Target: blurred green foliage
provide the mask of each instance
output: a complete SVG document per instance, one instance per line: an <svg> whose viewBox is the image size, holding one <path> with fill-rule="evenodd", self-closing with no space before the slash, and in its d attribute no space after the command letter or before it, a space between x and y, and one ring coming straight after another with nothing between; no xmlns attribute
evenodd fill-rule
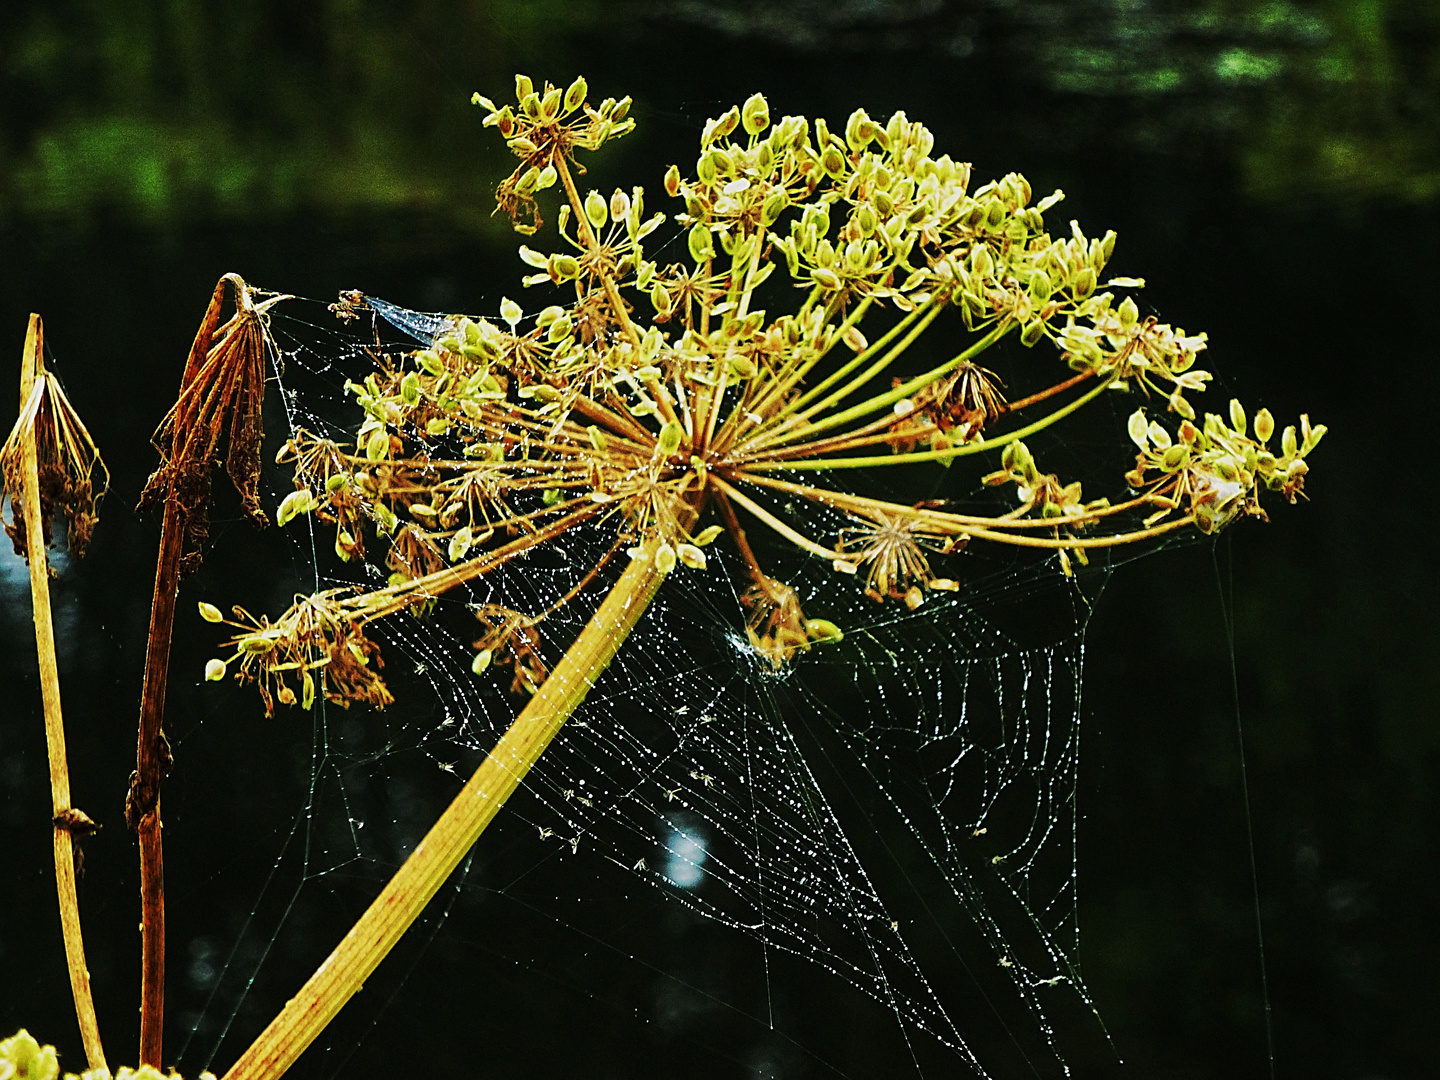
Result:
<svg viewBox="0 0 1440 1080"><path fill-rule="evenodd" d="M1318 203L1433 199L1440 190L1440 5L1430 0L921 0L673 0L659 6L666 14L735 37L768 40L789 48L829 52L881 51L926 54L939 82L962 65L980 66L989 82L1011 82L1020 93L1049 92L1049 123L1015 134L1064 147L1112 143L1168 155L1218 153L1241 168L1248 193L1261 200Z"/></svg>
<svg viewBox="0 0 1440 1080"><path fill-rule="evenodd" d="M66 0L15 13L0 28L5 120L0 144L0 212L84 219L104 207L149 222L177 214L274 215L304 209L344 212L400 209L439 212L463 229L483 227L491 200L479 197L495 170L482 158L477 117L468 102L472 79L508 85L513 61L557 26L580 32L593 26L602 5L562 0L446 0L402 6L365 0L333 0L320 6L187 0L132 5ZM565 63L552 52L551 70Z"/></svg>
<svg viewBox="0 0 1440 1080"><path fill-rule="evenodd" d="M1440 193L1440 7L1431 0L1174 0L1146 4L1137 0L837 0L617 0L436 0L410 5L338 0L312 6L189 0L127 5L61 0L12 13L0 28L4 123L0 138L0 217L40 215L82 222L103 208L146 223L181 215L280 215L304 209L332 212L424 211L466 232L485 228L488 200L476 198L479 177L494 173L466 102L472 89L502 86L527 63L560 78L598 34L642 60L646 49L665 48L667 28L686 22L730 39L763 38L783 49L924 54L942 96L950 75L1004 82L1054 99L1050 125L1016 136L1058 142L1119 140L1164 154L1199 146L1234 160L1256 198L1328 203L1375 199L1422 202Z"/></svg>

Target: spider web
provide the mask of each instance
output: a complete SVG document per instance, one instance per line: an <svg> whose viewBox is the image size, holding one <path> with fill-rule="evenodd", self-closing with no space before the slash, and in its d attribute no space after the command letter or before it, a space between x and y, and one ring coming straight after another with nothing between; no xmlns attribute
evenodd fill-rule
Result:
<svg viewBox="0 0 1440 1080"><path fill-rule="evenodd" d="M734 1008L783 1028L774 990L795 957L889 1014L914 1074L951 1075L957 1060L986 1077L1010 1054L1036 1075L1068 1074L1061 1030L1078 1022L1101 1031L1080 975L1075 854L1085 599L1054 563L957 553L935 567L963 584L957 593L932 592L918 609L866 599L858 583L805 556L756 544L769 571L795 588L806 614L836 622L846 639L814 648L778 671L748 644L740 600L746 571L723 539L710 547L705 570L676 569L623 649L477 846L475 853L411 936L464 939L451 908L467 894L500 895L579 935L592 935L583 900L641 898L710 926L758 955L760 992ZM404 615L375 625L399 704L382 714L315 707L304 783L266 880L229 937L192 940L179 1064L189 1072L231 1058L265 1021L264 993L293 993L283 956L303 910L344 883L373 890L405 856L456 786L443 773L467 776L524 705L504 670L472 675L473 604L539 613L564 596L614 541L614 525L590 524L444 598L426 618ZM355 437L343 383L368 371L367 338L293 315L275 313L281 409L268 408L277 443L299 428L339 440ZM299 590L383 583L331 556L328 527L304 518L285 529ZM619 571L616 567L539 625L546 663L553 664L583 626ZM846 522L820 507L777 507L812 536L832 535ZM438 318L374 303L392 325L426 342ZM341 1070L355 1043L327 1032L328 1069ZM259 712L253 693L211 688L234 711ZM790 1038L831 1073L849 1074L801 1033ZM271 479L276 500L291 486L278 471ZM186 737L198 741L217 713Z"/></svg>

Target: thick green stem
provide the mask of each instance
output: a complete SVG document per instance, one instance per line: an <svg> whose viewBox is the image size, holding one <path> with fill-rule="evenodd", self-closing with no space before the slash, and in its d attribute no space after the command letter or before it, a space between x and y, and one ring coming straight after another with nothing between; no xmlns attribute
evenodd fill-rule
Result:
<svg viewBox="0 0 1440 1080"><path fill-rule="evenodd" d="M272 1080L285 1072L365 982L465 856L571 714L584 699L648 607L664 577L652 556L632 561L568 651L473 776L343 940L226 1075L225 1080Z"/></svg>

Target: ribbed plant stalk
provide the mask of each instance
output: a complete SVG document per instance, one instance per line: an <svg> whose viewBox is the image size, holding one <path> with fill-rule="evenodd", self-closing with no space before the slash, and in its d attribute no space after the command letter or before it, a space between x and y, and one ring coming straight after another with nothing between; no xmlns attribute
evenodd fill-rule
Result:
<svg viewBox="0 0 1440 1080"><path fill-rule="evenodd" d="M580 634L482 764L344 939L227 1073L224 1080L271 1080L284 1074L369 977L449 877L563 725L588 694L650 604L665 576L656 566L654 542L649 543L645 556L631 561Z"/></svg>
<svg viewBox="0 0 1440 1080"><path fill-rule="evenodd" d="M258 479L259 405L264 383L264 334L260 314L273 300L257 307L244 280L229 273L219 280L191 348L175 407L162 425L166 459L141 498L163 498L163 517L152 602L137 741L137 766L126 801L127 822L137 832L140 850L142 959L140 1063L161 1067L165 986L165 911L160 789L173 763L162 729L175 609L188 538L207 511L210 473L220 456L222 436L229 431L228 469L253 520L264 521L252 489ZM227 287L232 291L237 314L228 324L220 325L221 304Z"/></svg>
<svg viewBox="0 0 1440 1080"><path fill-rule="evenodd" d="M84 950L76 886L73 826L88 819L72 807L49 590L49 568L46 554L39 482L37 445L33 422L22 432L23 513L48 754L54 826L53 841L56 880L64 944L76 1014L90 1069L107 1069L95 1011ZM22 415L43 369L43 328L39 315L30 314L21 365L21 407Z"/></svg>

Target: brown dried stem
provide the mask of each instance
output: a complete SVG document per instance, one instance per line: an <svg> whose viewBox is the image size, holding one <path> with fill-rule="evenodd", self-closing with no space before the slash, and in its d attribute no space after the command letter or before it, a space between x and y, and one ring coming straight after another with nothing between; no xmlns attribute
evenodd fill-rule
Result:
<svg viewBox="0 0 1440 1080"><path fill-rule="evenodd" d="M264 386L264 310L278 298L257 307L244 280L231 273L218 282L189 354L178 398L156 434L163 463L151 477L141 501L142 510L163 499L163 517L150 622L137 745L137 765L126 800L126 820L138 833L141 865L142 957L140 1063L160 1068L163 1040L165 941L164 883L159 790L173 763L162 729L174 613L180 577L196 568L208 529L207 515L211 470L221 440L228 432L227 469L253 521L265 522L256 493L259 474L260 410ZM232 289L237 314L222 327L220 323L221 306L227 285Z"/></svg>
<svg viewBox="0 0 1440 1080"><path fill-rule="evenodd" d="M38 412L27 408L33 393L44 391L36 383L44 381L42 324L39 316L31 313L21 363L21 415L17 431L20 439L25 546L28 562L48 752L54 828L54 855L61 922L73 998L89 1068L107 1070L85 959L76 885L73 832L82 835L95 827L86 814L72 807L49 591L49 570L46 556L35 425Z"/></svg>

